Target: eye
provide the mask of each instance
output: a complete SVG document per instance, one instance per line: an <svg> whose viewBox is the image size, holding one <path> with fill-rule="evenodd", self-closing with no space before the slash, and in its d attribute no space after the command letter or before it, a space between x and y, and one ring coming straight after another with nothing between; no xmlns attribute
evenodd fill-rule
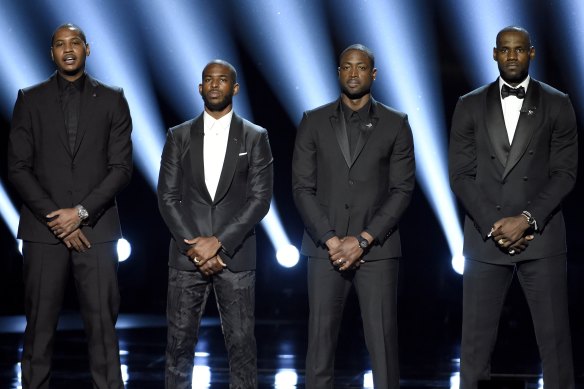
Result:
<svg viewBox="0 0 584 389"><path fill-rule="evenodd" d="M54 43L54 47L60 47L64 44L63 43L62 41L58 41Z"/></svg>
<svg viewBox="0 0 584 389"><path fill-rule="evenodd" d="M517 54L522 54L526 52L526 49L524 48L516 48L515 51Z"/></svg>
<svg viewBox="0 0 584 389"><path fill-rule="evenodd" d="M500 48L502 49L498 49L499 53L503 54L507 54L509 51L509 49L507 48Z"/></svg>

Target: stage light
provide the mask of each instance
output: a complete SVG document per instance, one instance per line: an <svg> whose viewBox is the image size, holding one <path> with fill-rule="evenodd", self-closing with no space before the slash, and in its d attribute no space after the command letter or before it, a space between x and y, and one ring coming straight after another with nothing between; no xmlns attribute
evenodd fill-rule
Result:
<svg viewBox="0 0 584 389"><path fill-rule="evenodd" d="M131 254L131 245L126 239L122 238L118 240L117 244L118 262L122 262L128 259Z"/></svg>
<svg viewBox="0 0 584 389"><path fill-rule="evenodd" d="M450 378L450 389L459 389L460 385L460 373L458 372L456 372L452 374Z"/></svg>
<svg viewBox="0 0 584 389"><path fill-rule="evenodd" d="M1 215L13 236L15 239L17 235L18 224L19 220L19 216L17 211L14 207L9 198L3 186L0 180L0 211Z"/></svg>
<svg viewBox="0 0 584 389"><path fill-rule="evenodd" d="M353 30L347 30L346 38L351 43L360 42L371 48L375 54L378 71L373 96L381 96L381 101L388 101L391 105L408 114L414 137L417 171L417 179L437 216L447 240L452 256L462 255L463 238L453 195L449 185L447 162L447 134L443 112L437 66L438 56L434 48L439 46L433 40L432 20L415 8L412 2L378 0L370 2L368 7L360 10L364 13L358 17L346 13L353 11L353 7L334 7L341 16L354 21L355 25ZM408 24L410 20L417 20L415 28ZM387 48L391 41L391 51Z"/></svg>
<svg viewBox="0 0 584 389"><path fill-rule="evenodd" d="M284 267L290 268L296 265L299 261L299 255L300 255L298 250L295 246L291 245L286 245L288 246L284 246L277 251L276 256L278 263Z"/></svg>
<svg viewBox="0 0 584 389"><path fill-rule="evenodd" d="M298 122L303 111L317 107L338 97L336 56L329 41L325 23L326 15L323 11L321 2L280 2L269 0L258 0L251 6L247 2L235 1L231 3L234 10L239 16L237 27L244 31L243 40L266 76L266 80L278 94L283 106L288 110L289 117Z"/></svg>
<svg viewBox="0 0 584 389"><path fill-rule="evenodd" d="M452 257L451 264L453 268L457 273L462 275L464 271L465 256L461 255L456 255Z"/></svg>
<svg viewBox="0 0 584 389"><path fill-rule="evenodd" d="M372 371L370 370L366 372L363 377L363 388L374 388L373 381Z"/></svg>
<svg viewBox="0 0 584 389"><path fill-rule="evenodd" d="M552 7L554 11L561 15L561 19L557 24L564 35L557 42L564 46L553 47L553 54L562 53L569 53L570 58L566 63L569 67L570 74L568 78L572 86L570 93L578 94L580 101L584 101L584 92L580 86L584 84L584 49L582 46L582 26L584 26L584 3L580 0L565 0L557 3L558 7ZM557 59L565 62L565 57Z"/></svg>
<svg viewBox="0 0 584 389"><path fill-rule="evenodd" d="M210 367L203 365L194 365L193 369L192 378L192 389L206 388L210 388L211 378L211 374Z"/></svg>
<svg viewBox="0 0 584 389"><path fill-rule="evenodd" d="M292 389L297 387L298 381L298 376L296 370L292 369L280 369L275 373L275 378L274 387L278 389Z"/></svg>
<svg viewBox="0 0 584 389"><path fill-rule="evenodd" d="M130 377L128 370L128 366L124 364L121 364L120 367L121 371L122 379L125 385L127 383Z"/></svg>

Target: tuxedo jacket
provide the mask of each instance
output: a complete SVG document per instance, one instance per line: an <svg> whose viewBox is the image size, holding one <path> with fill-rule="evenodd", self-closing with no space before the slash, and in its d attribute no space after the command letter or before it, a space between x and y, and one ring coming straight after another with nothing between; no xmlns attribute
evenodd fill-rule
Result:
<svg viewBox="0 0 584 389"><path fill-rule="evenodd" d="M459 98L452 121L449 156L449 170L451 186L466 212L464 227L464 255L468 258L485 262L502 264L553 256L566 253L565 228L561 207L562 201L575 185L578 160L577 128L574 110L567 95L541 82L531 79L524 99L512 144L509 143L502 110L498 80ZM493 224L501 218L519 215L524 210L529 211L538 223L535 238L522 254L511 256L497 247L488 236Z"/></svg>
<svg viewBox="0 0 584 389"><path fill-rule="evenodd" d="M158 200L160 212L172 235L170 246L169 266L182 270L197 270L196 265L185 255L189 247L183 240L201 236L216 236L222 244L221 257L231 271L254 270L256 262L256 250L255 227L268 212L273 190L273 161L266 130L234 114L231 121L225 159L215 197L212 201L205 182L203 149L204 143L204 122L202 114L196 118L172 128L168 132L162 156L158 185Z"/></svg>
<svg viewBox="0 0 584 389"><path fill-rule="evenodd" d="M398 223L410 201L415 183L415 170L413 136L406 115L396 111L372 99L368 120L360 129L360 133L352 159L340 99L334 102L304 113L296 137L293 159L292 172L293 197L305 226L305 231L302 243L302 254L314 257L329 258L323 237L330 231L335 231L337 236L355 236L365 229L374 237L375 242L364 258L370 260L401 257L401 250Z"/></svg>
<svg viewBox="0 0 584 389"><path fill-rule="evenodd" d="M122 90L108 86L86 75L80 102L80 112L75 147L71 151L62 107L57 78L56 72L43 83L19 91L14 109L8 145L8 176L23 200L17 237L27 241L55 244L61 241L48 229L46 215L55 210L82 204L90 214L82 230L91 243L113 241L122 237L115 196L130 180L132 171L132 147L131 138L132 124L129 109Z"/></svg>

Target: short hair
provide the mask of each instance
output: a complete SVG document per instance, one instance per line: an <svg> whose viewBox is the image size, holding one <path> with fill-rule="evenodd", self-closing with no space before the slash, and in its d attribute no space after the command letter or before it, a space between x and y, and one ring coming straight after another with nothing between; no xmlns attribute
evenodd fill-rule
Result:
<svg viewBox="0 0 584 389"><path fill-rule="evenodd" d="M507 26L499 31L496 37L496 47L498 47L500 40L502 34L509 32L519 32L524 34L527 38L528 43L531 48L531 41L529 32L524 28L517 26Z"/></svg>
<svg viewBox="0 0 584 389"><path fill-rule="evenodd" d="M237 81L237 72L234 66L228 62L224 60L220 59L215 59L206 64L203 70L202 74L202 78L204 77L204 73L207 68L212 65L216 64L224 66L228 68L231 76L233 80L234 85Z"/></svg>
<svg viewBox="0 0 584 389"><path fill-rule="evenodd" d="M86 37L84 31L78 26L72 23L66 23L59 25L54 31L51 38L51 47L53 45L56 33L60 30L63 29L77 30L78 31L81 38L85 44L87 44Z"/></svg>
<svg viewBox="0 0 584 389"><path fill-rule="evenodd" d="M371 49L362 44L352 44L343 50L340 54L338 58L338 60L339 66L343 56L349 51L353 50L357 50L362 52L366 54L369 59L371 63L371 67L374 68L375 66L375 58L373 53Z"/></svg>

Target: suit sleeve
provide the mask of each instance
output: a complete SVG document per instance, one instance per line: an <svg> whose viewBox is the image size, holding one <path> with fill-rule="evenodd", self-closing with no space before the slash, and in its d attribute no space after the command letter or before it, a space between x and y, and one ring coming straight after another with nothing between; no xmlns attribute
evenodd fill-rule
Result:
<svg viewBox="0 0 584 389"><path fill-rule="evenodd" d="M157 190L158 204L161 215L181 252L186 253L189 247L184 241L184 239L189 239L195 236L186 223L184 219L184 213L181 205L182 197L183 173L181 162L181 156L184 151L177 142L172 130L168 130L167 136L162 155Z"/></svg>
<svg viewBox="0 0 584 389"><path fill-rule="evenodd" d="M130 182L133 167L132 162L132 143L131 138L132 126L132 122L128 105L122 91L116 94L118 101L112 113L110 136L108 141L107 160L107 166L108 172L101 182L93 188L90 192L80 203L87 209L89 215L88 223L91 225L95 224L107 206L115 197L118 192Z"/></svg>
<svg viewBox="0 0 584 389"><path fill-rule="evenodd" d="M500 219L500 215L490 210L495 208L484 206L489 203L484 193L476 183L477 165L477 148L475 132L475 122L470 114L472 110L462 97L458 102L453 115L450 138L449 155L449 175L451 188L462 204L466 212L474 222L482 237L486 240L494 222Z"/></svg>
<svg viewBox="0 0 584 389"><path fill-rule="evenodd" d="M8 171L8 177L20 195L24 203L36 216L41 222L45 223L47 214L59 208L55 202L40 184L33 171L34 157L34 140L32 128L31 113L30 108L27 103L26 98L22 90L20 90L14 108L11 129L9 136L7 155Z"/></svg>
<svg viewBox="0 0 584 389"><path fill-rule="evenodd" d="M384 243L398 224L400 219L410 202L415 184L415 163L414 146L412 132L406 115L402 121L396 137L390 158L389 173L389 184L387 196L366 227L366 229L380 244Z"/></svg>
<svg viewBox="0 0 584 389"><path fill-rule="evenodd" d="M525 204L525 209L531 212L538 224L538 229L543 230L553 214L567 194L572 190L576 182L578 162L578 139L576 119L573 107L568 97L562 98L560 107L553 119L550 145L549 178L547 183L529 205Z"/></svg>
<svg viewBox="0 0 584 389"><path fill-rule="evenodd" d="M267 132L263 130L258 133L250 152L250 162L247 179L248 185L247 184L246 202L233 217L230 222L225 224L220 230L216 231L215 235L222 244L223 248L227 255L232 256L235 250L241 245L248 234L264 217L268 213L273 191L273 160Z"/></svg>
<svg viewBox="0 0 584 389"><path fill-rule="evenodd" d="M334 229L318 201L316 194L317 186L317 150L318 146L311 129L307 113L305 112L298 128L295 143L292 164L292 177L293 199L302 219L308 233L317 244L324 244L321 239Z"/></svg>

